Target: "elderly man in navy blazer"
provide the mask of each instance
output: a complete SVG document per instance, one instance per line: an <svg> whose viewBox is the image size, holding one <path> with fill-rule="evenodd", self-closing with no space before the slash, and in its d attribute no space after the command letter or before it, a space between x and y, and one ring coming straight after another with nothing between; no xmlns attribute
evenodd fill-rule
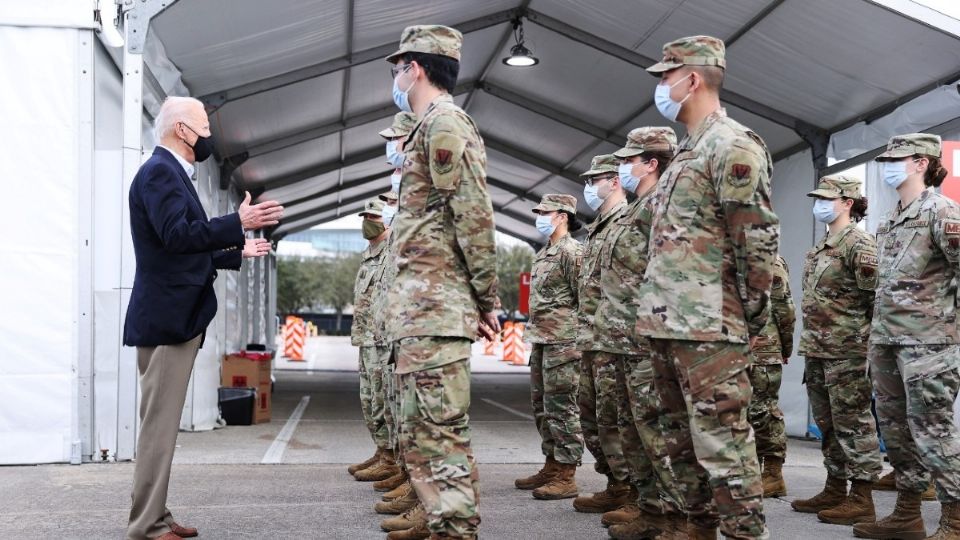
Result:
<svg viewBox="0 0 960 540"><path fill-rule="evenodd" d="M177 525L166 505L170 471L189 378L206 329L218 309L213 285L218 269L240 270L242 258L265 256L271 248L266 239L245 239L245 232L278 223L284 209L273 200L251 206L249 192L236 213L210 219L206 214L191 180L195 162L205 161L213 152L209 121L201 102L192 98L172 97L165 101L156 119L155 132L160 143L135 176L129 192L130 222L136 261L135 279L124 326L124 345L136 347L141 392L140 421L131 509L127 533L127 539L161 538L165 540L197 536L196 529Z"/></svg>

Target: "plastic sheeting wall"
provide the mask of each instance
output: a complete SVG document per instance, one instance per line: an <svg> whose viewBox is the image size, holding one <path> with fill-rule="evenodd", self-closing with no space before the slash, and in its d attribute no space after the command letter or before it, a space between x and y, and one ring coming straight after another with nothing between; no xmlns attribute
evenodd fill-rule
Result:
<svg viewBox="0 0 960 540"><path fill-rule="evenodd" d="M0 463L31 463L69 460L78 422L77 362L80 356L80 229L81 165L90 159L81 134L82 85L89 84L89 76L79 77L84 53L80 40L86 34L88 48L90 31L67 28L29 28L0 26L0 51L34 51L30 54L4 54L4 75L0 81L0 114L7 132L17 136L4 138L0 175L7 204L0 221L6 234L3 263L0 267L0 295L5 309L0 310L0 334L5 352L0 360L0 391L4 404L0 409ZM39 93L37 88L57 89Z"/></svg>

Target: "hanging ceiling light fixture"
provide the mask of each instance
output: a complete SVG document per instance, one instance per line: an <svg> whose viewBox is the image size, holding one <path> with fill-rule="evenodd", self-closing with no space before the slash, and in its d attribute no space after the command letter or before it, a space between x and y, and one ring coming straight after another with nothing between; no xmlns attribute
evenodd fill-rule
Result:
<svg viewBox="0 0 960 540"><path fill-rule="evenodd" d="M515 44L510 50L510 56L503 58L502 62L506 65L513 67L528 67L533 66L539 63L539 59L525 46L523 24L520 18L516 18L512 22L514 32Z"/></svg>

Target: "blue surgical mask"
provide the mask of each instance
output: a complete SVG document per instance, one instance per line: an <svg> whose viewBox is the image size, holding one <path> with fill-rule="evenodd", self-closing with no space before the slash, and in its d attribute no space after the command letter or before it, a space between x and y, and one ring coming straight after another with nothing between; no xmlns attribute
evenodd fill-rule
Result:
<svg viewBox="0 0 960 540"><path fill-rule="evenodd" d="M683 103L690 97L690 93L679 102L673 100L670 96L671 89L691 76L689 75L671 85L662 84L658 84L655 89L655 104L658 110L664 117L673 122L676 122Z"/></svg>
<svg viewBox="0 0 960 540"><path fill-rule="evenodd" d="M898 188L907 178L906 165L907 165L906 161L889 161L883 163L883 178L887 185L894 189Z"/></svg>
<svg viewBox="0 0 960 540"><path fill-rule="evenodd" d="M633 176L631 172L634 165L633 163L624 163L619 166L618 170L621 186L630 193L636 192L636 191L642 178Z"/></svg>
<svg viewBox="0 0 960 540"><path fill-rule="evenodd" d="M396 207L387 205L384 205L382 209L382 218L383 222L386 227L390 227L393 221L396 214Z"/></svg>
<svg viewBox="0 0 960 540"><path fill-rule="evenodd" d="M399 144L399 140L391 140L386 142L386 159L389 164L396 168L400 168L403 166L405 159L405 155L398 150Z"/></svg>
<svg viewBox="0 0 960 540"><path fill-rule="evenodd" d="M817 199L814 204L813 209L813 214L816 220L822 223L829 224L836 220L838 216L835 210L834 200L830 199Z"/></svg>
<svg viewBox="0 0 960 540"><path fill-rule="evenodd" d="M395 193L399 194L402 176L402 173L395 171L391 176L391 190Z"/></svg>
<svg viewBox="0 0 960 540"><path fill-rule="evenodd" d="M538 231L544 236L549 238L553 233L556 227L552 222L552 216L548 215L539 215L536 219L535 225Z"/></svg>
<svg viewBox="0 0 960 540"><path fill-rule="evenodd" d="M393 80L392 94L394 103L401 111L408 112L412 112L412 108L409 102L409 93L412 88L413 84L404 91L400 90L398 81L399 75Z"/></svg>
<svg viewBox="0 0 960 540"><path fill-rule="evenodd" d="M597 185L593 184L585 186L584 191L585 202L592 210L596 211L603 205L603 199L599 197Z"/></svg>

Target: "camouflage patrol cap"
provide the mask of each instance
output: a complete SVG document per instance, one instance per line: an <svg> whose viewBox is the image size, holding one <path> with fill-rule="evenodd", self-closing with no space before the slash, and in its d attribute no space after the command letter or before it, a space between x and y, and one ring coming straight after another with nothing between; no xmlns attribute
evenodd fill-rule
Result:
<svg viewBox="0 0 960 540"><path fill-rule="evenodd" d="M414 113L406 112L399 112L394 116L392 126L379 132L379 135L386 139L390 139L398 137L402 137L408 135L416 125L418 120Z"/></svg>
<svg viewBox="0 0 960 540"><path fill-rule="evenodd" d="M576 215L576 208L577 200L574 196L566 194L544 194L540 202L532 211L538 214L544 212L561 211Z"/></svg>
<svg viewBox="0 0 960 540"><path fill-rule="evenodd" d="M369 215L371 216L382 217L382 211L384 204L384 202L378 198L372 198L367 200L362 210L357 214L361 216Z"/></svg>
<svg viewBox="0 0 960 540"><path fill-rule="evenodd" d="M378 196L378 199L386 203L394 203L398 202L399 198L398 193L393 191L389 191Z"/></svg>
<svg viewBox="0 0 960 540"><path fill-rule="evenodd" d="M725 46L723 41L715 37L700 35L686 37L667 43L663 47L663 60L645 69L651 73L657 74L675 69L685 65L692 66L716 66L725 69Z"/></svg>
<svg viewBox="0 0 960 540"><path fill-rule="evenodd" d="M876 161L887 161L899 159L916 155L921 155L939 158L941 155L941 137L937 135L925 133L912 133L892 137L887 144L886 151L875 158Z"/></svg>
<svg viewBox="0 0 960 540"><path fill-rule="evenodd" d="M625 147L616 151L613 155L622 159L638 155L647 152L663 152L671 155L675 153L677 146L677 138L673 129L669 127L642 127L633 129L628 133Z"/></svg>
<svg viewBox="0 0 960 540"><path fill-rule="evenodd" d="M861 181L857 177L839 174L835 175L824 176L820 180L817 189L808 193L807 197L820 197L828 199L834 199L842 197L853 199L861 199Z"/></svg>
<svg viewBox="0 0 960 540"><path fill-rule="evenodd" d="M405 28L401 35L400 45L397 51L386 57L386 61L396 64L401 55L410 52L414 52L441 55L459 61L461 56L462 33L454 28L440 25L418 25Z"/></svg>
<svg viewBox="0 0 960 540"><path fill-rule="evenodd" d="M620 161L615 155L611 154L597 155L592 160L590 169L579 176L593 176L605 173L618 173Z"/></svg>

